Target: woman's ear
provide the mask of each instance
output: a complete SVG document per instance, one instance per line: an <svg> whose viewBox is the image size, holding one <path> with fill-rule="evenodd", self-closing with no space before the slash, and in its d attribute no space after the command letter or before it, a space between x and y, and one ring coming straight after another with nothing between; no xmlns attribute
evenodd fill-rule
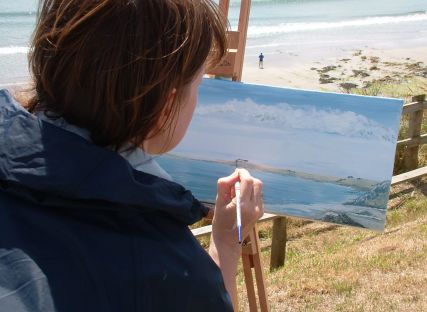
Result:
<svg viewBox="0 0 427 312"><path fill-rule="evenodd" d="M163 108L157 125L159 129L163 127L166 123L171 122L170 118L173 111L173 105L175 102L177 91L174 87L171 92L169 94L166 100L166 102Z"/></svg>
<svg viewBox="0 0 427 312"><path fill-rule="evenodd" d="M149 153L156 154L161 153L161 149L160 151L158 147L165 142L159 143L159 134L161 138L164 134L164 129L167 129L169 125L166 124L174 122L171 118L171 114L173 113L173 105L175 101L177 95L177 91L174 87L167 97L166 102L154 127L148 135L148 139L144 140L141 146L143 150Z"/></svg>

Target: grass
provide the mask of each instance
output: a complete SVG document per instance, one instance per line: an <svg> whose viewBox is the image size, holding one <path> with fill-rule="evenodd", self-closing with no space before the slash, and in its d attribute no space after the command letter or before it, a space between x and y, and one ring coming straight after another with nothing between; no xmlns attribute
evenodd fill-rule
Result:
<svg viewBox="0 0 427 312"><path fill-rule="evenodd" d="M387 225L384 233L379 233L318 223L311 223L289 218L288 227L288 240L285 266L272 272L267 272L270 255L271 229L267 226L261 227L262 256L271 311L427 311L427 197L427 181L413 185L416 191L400 195L390 201L390 205L387 215ZM427 78L409 78L398 83L375 82L366 88L350 90L355 94L401 98L410 103L412 96L427 93ZM248 311L244 281L241 271L238 276L240 311ZM396 153L394 175L408 170L404 164L405 148L399 148ZM408 116L402 116L399 139L407 138ZM427 166L427 146L421 146L419 152L419 166ZM423 117L422 133L427 133L427 117Z"/></svg>
<svg viewBox="0 0 427 312"><path fill-rule="evenodd" d="M376 81L370 84L368 87L351 89L350 93L362 95L373 96L380 96L396 98L401 98L408 102L410 101L413 96L427 93L427 79L420 77L411 77L402 81L396 82L386 82Z"/></svg>
<svg viewBox="0 0 427 312"><path fill-rule="evenodd" d="M288 238L285 266L269 273L272 233L271 224L262 224L259 228L261 247L261 255L267 290L267 297L271 311L323 311L373 311L378 312L387 311L427 311L427 197L427 179L406 186L415 190L407 192L400 186L393 188L399 194L390 200L387 215L387 225L384 233L288 218ZM375 82L366 88L350 90L350 92L363 95L403 98L410 103L412 95L427 94L427 78L409 78L398 83ZM243 273L240 265L237 278L239 301L239 311L249 311ZM396 154L394 175L406 171L403 161L405 149L400 147ZM419 166L427 166L427 146L421 146L419 153ZM404 116L401 121L399 140L407 137L408 117ZM427 133L427 117L423 118L422 133ZM207 247L208 240L202 242Z"/></svg>
<svg viewBox="0 0 427 312"><path fill-rule="evenodd" d="M380 233L358 229L334 226L322 223L300 223L291 218L288 225L288 234L289 238L285 266L272 272L267 272L270 254L271 236L268 225L261 225L261 229L266 235L261 241L262 252L261 254L271 311L427 311L427 298L425 289L427 285L427 200L424 195L427 190L427 181L418 185L415 193L398 197L401 202L398 209L390 208L387 215L387 225L384 233ZM240 311L248 311L243 275L240 268L238 279Z"/></svg>

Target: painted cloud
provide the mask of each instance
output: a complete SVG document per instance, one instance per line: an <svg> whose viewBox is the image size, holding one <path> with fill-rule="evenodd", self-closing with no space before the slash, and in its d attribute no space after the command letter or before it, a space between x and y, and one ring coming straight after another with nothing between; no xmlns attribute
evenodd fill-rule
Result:
<svg viewBox="0 0 427 312"><path fill-rule="evenodd" d="M336 109L323 110L311 105L299 105L298 107L292 106L286 103L279 103L275 105L269 105L259 104L250 98L246 98L243 102L236 99L231 100L223 104L200 106L196 109L196 115L201 116L208 116L211 118L218 118L222 120L238 119L242 122L279 129L295 129L316 131L356 138L363 138L369 140L382 140L394 143L396 139L394 134L394 130L384 127L379 123L364 116L351 111L344 111Z"/></svg>

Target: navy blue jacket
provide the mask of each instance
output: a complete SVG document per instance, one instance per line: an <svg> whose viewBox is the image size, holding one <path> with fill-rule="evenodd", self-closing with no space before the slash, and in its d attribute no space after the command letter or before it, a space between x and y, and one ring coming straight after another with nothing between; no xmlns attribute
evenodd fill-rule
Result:
<svg viewBox="0 0 427 312"><path fill-rule="evenodd" d="M208 211L188 191L178 184L133 169L126 160L111 150L99 147L74 134L40 120L23 109L13 101L6 90L0 92L0 311L103 311L232 311L231 300L226 291L220 270L193 236L187 226L202 218Z"/></svg>

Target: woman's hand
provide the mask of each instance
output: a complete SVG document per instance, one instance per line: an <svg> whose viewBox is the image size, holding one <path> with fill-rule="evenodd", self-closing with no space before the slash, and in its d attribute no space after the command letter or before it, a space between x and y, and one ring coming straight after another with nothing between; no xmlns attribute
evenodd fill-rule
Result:
<svg viewBox="0 0 427 312"><path fill-rule="evenodd" d="M215 236L223 241L236 246L238 241L236 219L236 210L235 183L240 181L241 194L240 203L241 211L242 237L246 238L256 222L263 214L262 187L262 182L256 178L252 177L248 171L244 169L236 169L232 175L219 179L217 185L217 195L213 222L212 227L212 231Z"/></svg>
<svg viewBox="0 0 427 312"><path fill-rule="evenodd" d="M226 287L233 301L234 309L237 310L237 294L236 281L237 263L241 254L241 246L238 242L238 237L236 221L236 212L235 183L240 181L241 196L240 200L242 231L242 237L246 238L258 219L263 215L264 211L262 197L262 182L251 176L247 170L243 169L237 169L232 175L219 179L217 186L217 195L214 215L209 253L213 259L221 269Z"/></svg>

